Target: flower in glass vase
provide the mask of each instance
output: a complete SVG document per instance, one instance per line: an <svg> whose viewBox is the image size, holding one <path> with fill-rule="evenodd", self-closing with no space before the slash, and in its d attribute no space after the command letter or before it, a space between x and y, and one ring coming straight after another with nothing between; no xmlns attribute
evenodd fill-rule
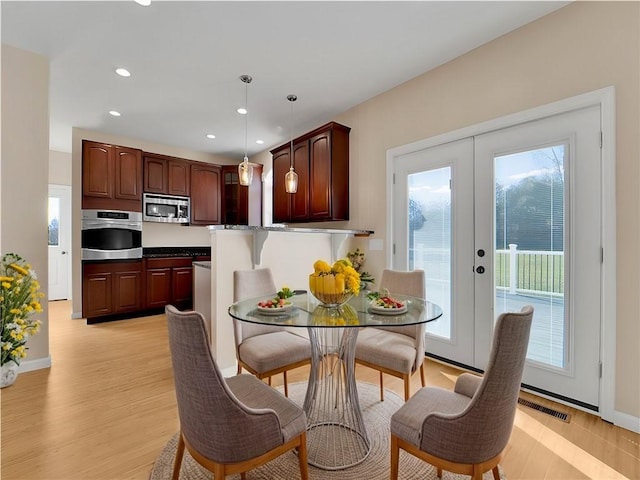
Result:
<svg viewBox="0 0 640 480"><path fill-rule="evenodd" d="M6 377L11 373L5 373L6 369L15 365L14 381L17 374L17 366L27 354L25 345L29 336L36 334L39 330L41 322L32 318L35 313L42 312L40 300L45 295L40 291L40 286L35 272L23 258L13 253L7 253L2 258L0 266L0 302L1 328L0 363L2 367L3 385L7 381Z"/></svg>
<svg viewBox="0 0 640 480"><path fill-rule="evenodd" d="M332 266L323 260L319 260L314 263L314 273L310 274L309 279L309 286L313 295L324 304L329 305L339 305L344 303L353 295L357 295L360 290L360 276L347 258L336 261Z"/></svg>

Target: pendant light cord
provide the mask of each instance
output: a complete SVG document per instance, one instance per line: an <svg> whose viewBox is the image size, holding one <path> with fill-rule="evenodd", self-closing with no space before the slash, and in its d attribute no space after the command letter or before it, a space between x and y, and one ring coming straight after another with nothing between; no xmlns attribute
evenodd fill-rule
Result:
<svg viewBox="0 0 640 480"><path fill-rule="evenodd" d="M245 108L247 112L245 115L245 155L244 160L247 161L248 159L248 120L249 111L248 106L248 82L245 82Z"/></svg>
<svg viewBox="0 0 640 480"><path fill-rule="evenodd" d="M294 141L293 134L293 103L297 100L297 96L292 94L287 96L287 100L289 100L291 104L290 125L291 150L290 155L290 167L293 168L294 159L294 155L293 142Z"/></svg>

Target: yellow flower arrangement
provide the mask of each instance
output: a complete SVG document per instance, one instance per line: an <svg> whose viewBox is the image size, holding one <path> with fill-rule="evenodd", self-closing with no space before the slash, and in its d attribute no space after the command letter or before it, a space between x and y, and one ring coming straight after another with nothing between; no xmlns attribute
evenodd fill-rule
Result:
<svg viewBox="0 0 640 480"><path fill-rule="evenodd" d="M40 300L45 295L39 291L40 287L36 274L26 262L19 256L12 253L3 255L0 267L0 308L1 324L0 365L13 361L17 364L27 355L25 344L29 336L36 334L39 330L41 322L30 318L36 313L42 312Z"/></svg>
<svg viewBox="0 0 640 480"><path fill-rule="evenodd" d="M309 286L312 294L322 302L326 304L340 304L345 302L353 295L357 295L360 290L360 276L356 270L352 267L351 262L347 259L341 259L330 265L322 260L317 260L314 264L314 273L310 274L309 279Z"/></svg>

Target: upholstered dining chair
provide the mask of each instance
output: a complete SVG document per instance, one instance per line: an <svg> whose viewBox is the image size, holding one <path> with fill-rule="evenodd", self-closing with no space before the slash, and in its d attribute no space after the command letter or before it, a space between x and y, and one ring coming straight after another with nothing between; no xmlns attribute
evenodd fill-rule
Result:
<svg viewBox="0 0 640 480"><path fill-rule="evenodd" d="M375 369L379 371L380 399L384 401L384 393L383 374L388 374L403 379L405 402L410 396L410 378L419 368L422 387L426 385L423 365L425 350L424 340L426 324L415 325L398 327L378 327L361 329L357 336L355 359L356 363ZM382 273L380 284L380 290L385 288L392 294L402 294L425 299L425 277L423 269L406 272L386 269Z"/></svg>
<svg viewBox="0 0 640 480"><path fill-rule="evenodd" d="M481 480L485 471L492 470L495 480L500 480L498 466L512 430L534 312L532 306L524 306L520 312L504 313L499 316L495 328L489 362L483 377L465 373L459 376L452 391L433 387L422 388L391 417L391 480L397 480L399 469L399 453L401 449L435 466L439 478L443 470L472 476L472 480Z"/></svg>
<svg viewBox="0 0 640 480"><path fill-rule="evenodd" d="M240 473L245 480L245 472L263 464L295 448L298 450L300 475L303 480L308 480L306 436L306 415L297 405L252 375L239 375L224 379L209 348L203 316L197 312L181 312L169 304L165 309L168 324L169 340L180 423L180 430L172 478L178 480L185 447L197 462L212 472L216 480L222 480L228 475Z"/></svg>
<svg viewBox="0 0 640 480"><path fill-rule="evenodd" d="M234 335L238 368L236 373L241 374L243 368L260 379L268 378L271 385L271 376L282 373L284 378L284 394L288 397L288 390L287 371L302 366L311 362L311 348L309 340L293 333L280 326L270 326L254 324L233 319L234 325ZM273 278L271 270L266 267L261 269L234 271L234 303L248 298L271 295L275 295L277 290Z"/></svg>

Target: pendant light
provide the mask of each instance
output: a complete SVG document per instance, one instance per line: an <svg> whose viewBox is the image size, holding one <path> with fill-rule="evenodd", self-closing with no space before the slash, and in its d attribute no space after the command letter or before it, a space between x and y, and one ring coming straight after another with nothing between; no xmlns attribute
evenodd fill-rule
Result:
<svg viewBox="0 0 640 480"><path fill-rule="evenodd" d="M247 135L248 127L248 84L252 82L252 77L248 75L243 75L239 77L242 82L245 83L245 103L244 107L246 111L245 116L245 153L243 161L238 166L239 183L244 186L248 186L252 183L253 169L248 160Z"/></svg>
<svg viewBox="0 0 640 480"><path fill-rule="evenodd" d="M294 162L293 135L293 104L297 99L297 95L288 95L287 99L291 104L291 138L290 161L290 169L285 175L285 191L290 194L294 194L297 192L298 180L298 174L294 170L293 162Z"/></svg>

